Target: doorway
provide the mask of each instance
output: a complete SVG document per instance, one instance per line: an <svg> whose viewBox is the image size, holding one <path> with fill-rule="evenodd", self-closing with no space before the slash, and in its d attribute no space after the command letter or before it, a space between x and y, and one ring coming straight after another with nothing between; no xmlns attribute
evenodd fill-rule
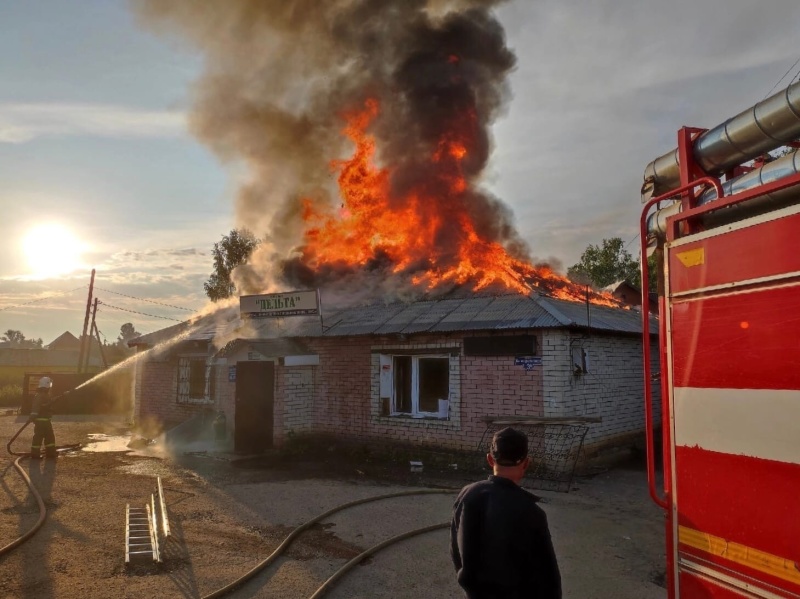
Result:
<svg viewBox="0 0 800 599"><path fill-rule="evenodd" d="M234 451L245 453L261 453L273 446L273 412L275 379L273 362L265 361L254 361L252 362L237 362L236 373Z"/></svg>

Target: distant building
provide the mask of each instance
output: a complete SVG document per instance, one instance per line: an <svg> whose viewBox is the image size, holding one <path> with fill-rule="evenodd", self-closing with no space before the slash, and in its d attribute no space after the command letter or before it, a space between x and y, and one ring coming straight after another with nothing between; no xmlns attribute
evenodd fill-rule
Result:
<svg viewBox="0 0 800 599"><path fill-rule="evenodd" d="M45 349L52 350L59 350L80 351L81 341L69 331L66 331L44 347Z"/></svg>
<svg viewBox="0 0 800 599"><path fill-rule="evenodd" d="M603 291L607 292L624 304L633 307L641 306L642 301L640 288L634 285L627 280L620 280L604 288ZM651 314L658 314L658 299L655 293L649 293L650 309Z"/></svg>

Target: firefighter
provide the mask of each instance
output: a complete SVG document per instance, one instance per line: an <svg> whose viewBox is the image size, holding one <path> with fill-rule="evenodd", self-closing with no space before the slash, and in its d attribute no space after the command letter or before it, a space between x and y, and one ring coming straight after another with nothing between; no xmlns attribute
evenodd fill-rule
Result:
<svg viewBox="0 0 800 599"><path fill-rule="evenodd" d="M38 388L33 400L30 416L30 420L34 422L34 431L30 454L31 459L39 459L41 455L41 447L44 442L44 455L48 458L53 458L57 456L54 433L51 422L52 412L50 393L53 381L47 376L39 378Z"/></svg>

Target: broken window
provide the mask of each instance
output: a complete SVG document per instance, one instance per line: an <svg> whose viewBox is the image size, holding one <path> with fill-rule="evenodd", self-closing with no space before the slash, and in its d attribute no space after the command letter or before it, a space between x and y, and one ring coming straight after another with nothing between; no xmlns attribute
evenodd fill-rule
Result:
<svg viewBox="0 0 800 599"><path fill-rule="evenodd" d="M391 389L382 389L382 395L391 393L392 415L409 415L415 417L447 417L446 409L443 414L439 400L449 400L449 356L417 356L397 355L391 357ZM385 358L382 363L389 362Z"/></svg>
<svg viewBox="0 0 800 599"><path fill-rule="evenodd" d="M183 403L212 401L214 393L214 371L212 358L200 358L180 357L178 367L178 380L177 399L178 403Z"/></svg>

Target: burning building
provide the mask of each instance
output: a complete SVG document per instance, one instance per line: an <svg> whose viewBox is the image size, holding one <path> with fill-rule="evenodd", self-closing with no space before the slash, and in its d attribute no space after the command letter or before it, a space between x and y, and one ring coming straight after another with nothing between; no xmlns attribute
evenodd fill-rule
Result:
<svg viewBox="0 0 800 599"><path fill-rule="evenodd" d="M606 441L642 430L639 313L619 309L614 298L576 285L533 257L514 226L512 212L486 189L483 178L492 150L491 125L510 97L507 78L517 61L492 10L498 0L337 0L321 3L314 0L230 0L223 3L136 1L143 22L159 31L177 34L204 53L206 71L195 86L190 125L196 137L247 175L236 201L237 220L262 240L248 262L234 271L233 280L242 295L297 289L322 289L326 326L309 319L242 325L237 315L199 320L169 352L139 365L137 400L138 411L174 423L209 405L227 412L238 449L257 450L282 442L290 432L345 432L358 438L394 438L464 449L473 448L485 429L485 416L589 416L604 419L589 432L589 443ZM176 333L177 329L142 337L134 343L145 349Z"/></svg>

